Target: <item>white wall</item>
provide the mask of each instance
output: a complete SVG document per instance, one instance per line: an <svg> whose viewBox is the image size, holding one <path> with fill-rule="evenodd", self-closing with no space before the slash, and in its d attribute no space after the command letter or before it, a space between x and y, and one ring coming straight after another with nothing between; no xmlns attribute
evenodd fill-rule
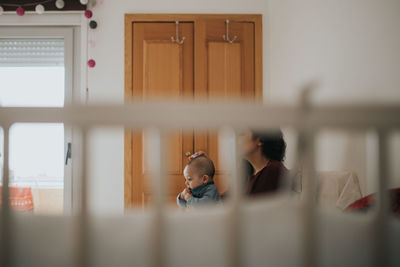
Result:
<svg viewBox="0 0 400 267"><path fill-rule="evenodd" d="M326 102L360 102L373 101L392 102L400 99L399 93L400 79L400 0L304 0L300 1L278 0L270 0L267 22L269 26L269 57L266 63L269 67L269 79L270 97L271 101L290 102L294 101L293 94L300 84L314 79L320 83L320 87L316 93L316 100Z"/></svg>
<svg viewBox="0 0 400 267"><path fill-rule="evenodd" d="M275 103L292 103L296 101L299 86L311 80L317 81L319 87L314 94L314 102L321 103L339 102L344 103L363 103L374 102L387 103L400 102L400 1L396 0L329 0L324 1L318 0L288 1L270 0L268 8L268 17L265 23L269 24L268 59L263 63L268 65L267 80L268 86L265 100ZM376 149L366 149L366 144L370 142L371 136L364 133L324 132L317 140L317 166L320 171L339 170L350 170L358 173L363 193L367 194L375 191L374 174L376 168L370 166L377 164L373 160ZM394 141L394 147L399 151L398 141ZM391 184L400 186L399 178ZM398 178L400 172L396 172Z"/></svg>
<svg viewBox="0 0 400 267"><path fill-rule="evenodd" d="M147 1L131 0L97 0L97 5L93 8L94 18L98 23L98 28L89 32L89 40L95 41L95 47L89 49L88 56L96 60L97 66L89 71L90 102L122 102L124 93L124 13L256 13L263 14L264 66L264 101L274 103L294 103L297 98L300 86L311 79L320 82L320 87L315 94L315 101L320 103L331 102L360 102L377 101L386 103L400 100L400 1L396 0L268 0L204 0L200 1L178 0L151 0ZM114 129L104 132L97 132L94 136L91 151L96 161L93 167L93 182L92 203L98 203L93 206L97 212L123 211L123 130ZM364 145L362 136L335 135L323 137L322 146L330 151L319 158L320 169L324 170L354 167L359 174L366 176L365 169L366 161L363 148L356 153L346 144L356 144L356 148ZM349 159L349 149L354 152ZM334 138L337 146L330 142ZM294 143L288 139L289 144Z"/></svg>

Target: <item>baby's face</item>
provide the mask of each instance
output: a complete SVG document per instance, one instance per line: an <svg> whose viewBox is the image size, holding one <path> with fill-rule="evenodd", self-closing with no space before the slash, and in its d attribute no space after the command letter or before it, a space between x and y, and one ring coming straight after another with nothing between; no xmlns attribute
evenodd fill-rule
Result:
<svg viewBox="0 0 400 267"><path fill-rule="evenodd" d="M196 172L196 170L190 166L188 166L184 169L185 183L188 188L193 189L199 186L204 184L204 178L199 176Z"/></svg>

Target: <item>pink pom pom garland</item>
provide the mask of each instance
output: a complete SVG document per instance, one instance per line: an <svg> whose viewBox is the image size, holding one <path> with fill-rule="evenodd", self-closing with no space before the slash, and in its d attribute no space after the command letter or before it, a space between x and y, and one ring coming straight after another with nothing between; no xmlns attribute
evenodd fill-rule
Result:
<svg viewBox="0 0 400 267"><path fill-rule="evenodd" d="M24 7L23 9L21 6L16 9L16 14L19 16L23 16L25 13Z"/></svg>
<svg viewBox="0 0 400 267"><path fill-rule="evenodd" d="M88 65L90 68L94 68L96 64L95 60L91 59L89 60L88 61Z"/></svg>
<svg viewBox="0 0 400 267"><path fill-rule="evenodd" d="M90 19L93 15L93 12L90 10L85 10L84 14L86 18Z"/></svg>

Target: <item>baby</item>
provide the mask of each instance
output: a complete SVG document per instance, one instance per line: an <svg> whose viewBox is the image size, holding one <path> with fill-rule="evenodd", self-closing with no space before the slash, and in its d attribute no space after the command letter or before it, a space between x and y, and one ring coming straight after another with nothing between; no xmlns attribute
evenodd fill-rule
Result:
<svg viewBox="0 0 400 267"><path fill-rule="evenodd" d="M204 155L200 155L194 154L189 162L185 167L184 171L185 181L186 188L177 196L177 204L181 207L195 207L220 201L220 196L216 187L214 184L213 179L215 172L215 168L212 160Z"/></svg>

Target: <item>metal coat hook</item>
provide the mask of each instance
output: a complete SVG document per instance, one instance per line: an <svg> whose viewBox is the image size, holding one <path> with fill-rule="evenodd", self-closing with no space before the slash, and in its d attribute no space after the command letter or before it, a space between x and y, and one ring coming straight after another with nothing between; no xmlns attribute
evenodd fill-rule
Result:
<svg viewBox="0 0 400 267"><path fill-rule="evenodd" d="M229 37L229 25L230 21L228 20L225 21L226 27L226 33L227 34L223 35L223 40L227 41L225 42L233 43L237 38L237 36L234 36L232 40Z"/></svg>
<svg viewBox="0 0 400 267"><path fill-rule="evenodd" d="M181 45L182 44L184 43L185 37L182 37L182 39L179 39L179 21L174 22L176 23L176 35L175 39L172 35L171 40L172 42L176 42L176 43Z"/></svg>

